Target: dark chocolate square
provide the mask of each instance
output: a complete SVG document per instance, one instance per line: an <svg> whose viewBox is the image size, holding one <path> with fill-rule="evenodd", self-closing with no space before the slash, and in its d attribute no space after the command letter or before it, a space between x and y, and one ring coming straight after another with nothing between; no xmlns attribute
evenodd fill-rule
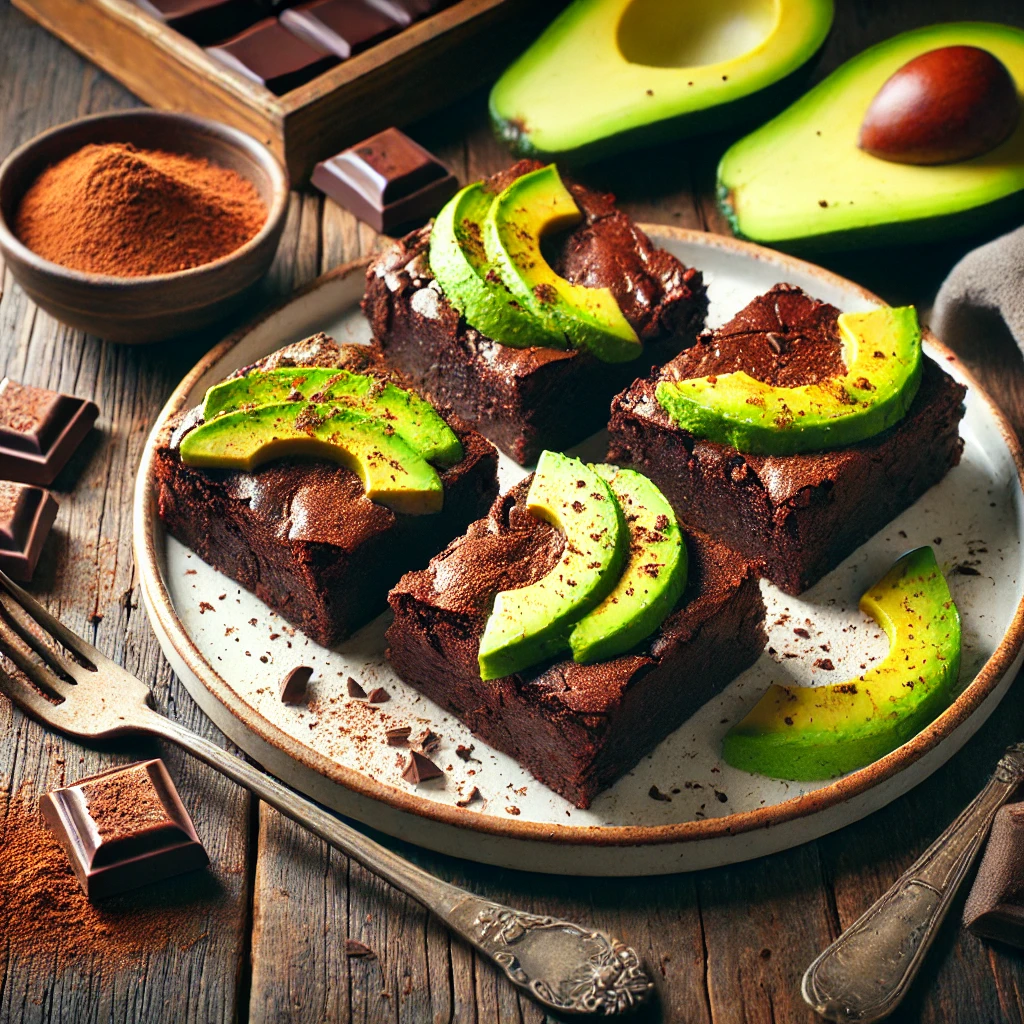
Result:
<svg viewBox="0 0 1024 1024"><path fill-rule="evenodd" d="M12 578L24 582L29 581L34 573L43 545L55 519L58 508L57 502L48 491L35 486L0 480L0 569Z"/></svg>
<svg viewBox="0 0 1024 1024"><path fill-rule="evenodd" d="M282 95L309 81L339 63L336 56L289 31L275 18L268 18L217 46L207 48L207 53L222 63L278 95Z"/></svg>
<svg viewBox="0 0 1024 1024"><path fill-rule="evenodd" d="M5 377L0 383L0 479L43 485L51 483L94 424L98 414L98 407L91 401L45 389L22 384Z"/></svg>
<svg viewBox="0 0 1024 1024"><path fill-rule="evenodd" d="M113 768L42 796L39 807L47 825L54 831L89 899L101 899L123 891L205 866L209 860L164 764L159 758L123 767Z"/></svg>
<svg viewBox="0 0 1024 1024"><path fill-rule="evenodd" d="M375 7L383 11L400 25L405 26L438 10L451 0L367 0Z"/></svg>
<svg viewBox="0 0 1024 1024"><path fill-rule="evenodd" d="M400 23L366 0L314 0L283 12L280 17L282 25L311 44L345 59L371 46L401 28Z"/></svg>
<svg viewBox="0 0 1024 1024"><path fill-rule="evenodd" d="M201 46L213 45L229 38L253 25L266 15L255 0L134 0L140 8L172 29L186 36Z"/></svg>

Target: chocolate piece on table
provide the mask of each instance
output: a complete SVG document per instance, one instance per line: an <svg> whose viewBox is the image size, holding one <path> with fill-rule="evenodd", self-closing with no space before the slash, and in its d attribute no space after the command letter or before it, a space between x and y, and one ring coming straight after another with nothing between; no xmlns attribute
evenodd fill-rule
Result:
<svg viewBox="0 0 1024 1024"><path fill-rule="evenodd" d="M310 80L338 63L337 57L321 48L312 45L286 29L274 18L268 18L217 46L207 48L206 52L215 59L278 95L286 93Z"/></svg>
<svg viewBox="0 0 1024 1024"><path fill-rule="evenodd" d="M49 492L39 487L0 480L0 569L13 579L24 582L29 581L34 573L42 548L54 521L58 508L57 502Z"/></svg>
<svg viewBox="0 0 1024 1024"><path fill-rule="evenodd" d="M376 687L367 694L367 699L369 703L384 703L390 701L390 695L388 691L382 687Z"/></svg>
<svg viewBox="0 0 1024 1024"><path fill-rule="evenodd" d="M164 24L202 46L213 45L229 38L253 25L264 16L264 11L252 0L135 0L137 6Z"/></svg>
<svg viewBox="0 0 1024 1024"><path fill-rule="evenodd" d="M394 746L402 746L406 745L411 734L411 726L406 725L388 728L385 732L388 744Z"/></svg>
<svg viewBox="0 0 1024 1024"><path fill-rule="evenodd" d="M417 751L413 750L410 756L410 760L401 777L406 781L415 784L442 776L444 774L437 765L427 757Z"/></svg>
<svg viewBox="0 0 1024 1024"><path fill-rule="evenodd" d="M46 825L55 833L89 899L96 900L208 865L208 857L162 760L154 759L122 767L117 767L79 781L74 785L47 793L40 798L40 809Z"/></svg>
<svg viewBox="0 0 1024 1024"><path fill-rule="evenodd" d="M447 0L367 0L371 5L384 12L402 26L406 26L418 19L433 13L447 4Z"/></svg>
<svg viewBox="0 0 1024 1024"><path fill-rule="evenodd" d="M448 168L425 149L396 128L389 128L316 165L311 182L329 197L380 232L394 233L398 228L421 222L435 213L458 190L458 181Z"/></svg>
<svg viewBox="0 0 1024 1024"><path fill-rule="evenodd" d="M347 678L347 692L349 697L360 699L366 699L366 692L356 680L351 676Z"/></svg>
<svg viewBox="0 0 1024 1024"><path fill-rule="evenodd" d="M1024 801L1002 807L996 814L981 864L964 909L963 920L966 927L979 937L1024 947Z"/></svg>
<svg viewBox="0 0 1024 1024"><path fill-rule="evenodd" d="M307 685L313 674L313 668L308 666L296 666L288 672L281 682L279 693L280 700L286 704L299 704L307 697Z"/></svg>
<svg viewBox="0 0 1024 1024"><path fill-rule="evenodd" d="M283 12L280 16L281 24L311 44L345 59L365 49L398 30L403 25L367 0L314 0Z"/></svg>
<svg viewBox="0 0 1024 1024"><path fill-rule="evenodd" d="M0 382L0 479L47 486L52 482L92 427L98 415L98 407L92 401L38 387L24 385L5 377Z"/></svg>

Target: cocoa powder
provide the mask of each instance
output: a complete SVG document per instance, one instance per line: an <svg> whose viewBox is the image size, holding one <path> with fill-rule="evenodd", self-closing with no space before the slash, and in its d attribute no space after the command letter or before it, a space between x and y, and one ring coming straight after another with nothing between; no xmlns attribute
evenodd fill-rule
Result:
<svg viewBox="0 0 1024 1024"><path fill-rule="evenodd" d="M96 274L133 277L181 271L205 264L233 252L256 234L266 221L267 211L254 185L235 171L191 155L137 149L129 144L89 144L43 172L22 198L15 219L15 234L29 249L48 260L70 268Z"/></svg>

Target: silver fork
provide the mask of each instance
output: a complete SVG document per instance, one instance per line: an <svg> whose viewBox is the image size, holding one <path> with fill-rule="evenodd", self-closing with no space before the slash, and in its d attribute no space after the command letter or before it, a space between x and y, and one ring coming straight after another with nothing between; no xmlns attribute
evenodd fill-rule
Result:
<svg viewBox="0 0 1024 1024"><path fill-rule="evenodd" d="M531 914L481 898L438 879L355 830L314 803L151 708L149 687L67 628L21 588L0 571L0 650L35 686L0 666L0 690L26 712L62 733L97 741L127 734L147 733L174 743L239 784L425 906L455 932L500 967L511 982L547 1008L566 1014L619 1015L647 1000L654 986L636 951L603 932L558 919ZM77 660L67 657L35 635L33 625L71 652ZM13 640L15 636L38 656L38 661ZM10 601L30 620L26 623L6 602Z"/></svg>

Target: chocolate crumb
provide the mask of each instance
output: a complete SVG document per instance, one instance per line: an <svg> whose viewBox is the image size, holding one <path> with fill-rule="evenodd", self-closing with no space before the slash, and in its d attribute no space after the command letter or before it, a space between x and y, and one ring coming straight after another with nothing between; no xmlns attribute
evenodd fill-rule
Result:
<svg viewBox="0 0 1024 1024"><path fill-rule="evenodd" d="M412 750L409 762L401 777L406 781L415 784L442 776L443 772L435 763L418 751Z"/></svg>
<svg viewBox="0 0 1024 1024"><path fill-rule="evenodd" d="M724 792L713 790L714 794L716 798L719 802L724 803L728 801L728 796Z"/></svg>
<svg viewBox="0 0 1024 1024"><path fill-rule="evenodd" d="M210 603L206 601L200 601L199 608L200 614L205 614L206 611L214 611L214 606Z"/></svg>
<svg viewBox="0 0 1024 1024"><path fill-rule="evenodd" d="M358 940L350 938L346 938L345 943L345 953L347 957L351 958L371 960L377 959L377 955L374 950L365 944Z"/></svg>
<svg viewBox="0 0 1024 1024"><path fill-rule="evenodd" d="M482 796L477 786L473 786L467 795L463 798L456 801L456 806L461 807L466 807L475 802L482 800Z"/></svg>
<svg viewBox="0 0 1024 1024"><path fill-rule="evenodd" d="M390 695L387 690L382 687L376 687L367 694L367 700L371 703L384 703L390 700Z"/></svg>
<svg viewBox="0 0 1024 1024"><path fill-rule="evenodd" d="M981 574L977 569L965 563L961 563L954 567L953 573L962 575L975 576L980 576Z"/></svg>
<svg viewBox="0 0 1024 1024"><path fill-rule="evenodd" d="M473 758L472 754L476 746L472 744L468 746L461 744L459 744L456 749L456 755L465 762L474 761L481 763L478 759Z"/></svg>
<svg viewBox="0 0 1024 1024"><path fill-rule="evenodd" d="M798 627L793 629L794 634L805 639L810 639L810 634L808 630L802 627Z"/></svg>
<svg viewBox="0 0 1024 1024"><path fill-rule="evenodd" d="M829 671L833 671L835 667L831 659L827 658L823 658L821 659L816 659L814 663L814 667Z"/></svg>
<svg viewBox="0 0 1024 1024"><path fill-rule="evenodd" d="M415 742L419 750L423 753L428 755L434 753L440 746L441 737L428 728L418 736Z"/></svg>
<svg viewBox="0 0 1024 1024"><path fill-rule="evenodd" d="M353 677L349 676L347 679L347 692L349 697L360 699L364 699L368 696L365 691Z"/></svg>
<svg viewBox="0 0 1024 1024"><path fill-rule="evenodd" d="M514 805L507 805L506 808L506 812L510 814L518 817L521 813L520 809Z"/></svg>
<svg viewBox="0 0 1024 1024"><path fill-rule="evenodd" d="M286 704L299 704L307 697L307 685L313 674L313 668L309 666L296 666L285 675L280 684L279 691L280 700Z"/></svg>
<svg viewBox="0 0 1024 1024"><path fill-rule="evenodd" d="M656 785L652 785L649 790L648 794L650 798L658 801L667 802L671 802L671 796L661 792Z"/></svg>

